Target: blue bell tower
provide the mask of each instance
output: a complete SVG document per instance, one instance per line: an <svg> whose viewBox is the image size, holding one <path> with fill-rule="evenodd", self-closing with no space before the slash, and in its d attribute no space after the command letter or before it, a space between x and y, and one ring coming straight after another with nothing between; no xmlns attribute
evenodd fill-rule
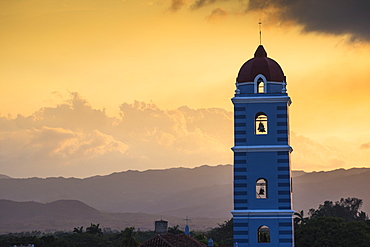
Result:
<svg viewBox="0 0 370 247"><path fill-rule="evenodd" d="M263 46L259 45L253 58L243 64L236 80L236 88L235 95L232 99L234 106L234 137L235 145L232 149L234 153L234 210L232 211L234 227L234 246L242 247L271 246L294 247L293 226L293 212L291 205L292 196L291 183L290 154L292 150L289 144L289 124L288 111L291 101L286 91L286 79L282 70L277 62L269 58Z"/></svg>

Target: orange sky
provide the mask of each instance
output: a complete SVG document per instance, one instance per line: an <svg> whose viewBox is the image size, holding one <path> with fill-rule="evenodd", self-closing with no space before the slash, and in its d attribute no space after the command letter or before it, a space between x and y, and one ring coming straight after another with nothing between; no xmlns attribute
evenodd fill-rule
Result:
<svg viewBox="0 0 370 247"><path fill-rule="evenodd" d="M22 0L24 1L0 1L0 117L0 173L16 177L39 176L72 176L83 177L131 169L161 168L183 166L192 167L204 164L216 165L232 163L232 104L229 98L233 97L235 78L241 65L252 56L259 43L258 20L263 21L262 42L269 56L279 62L287 78L289 94L293 101L290 112L293 150L292 161L293 169L302 169L306 171L369 166L370 150L369 110L370 48L367 39L351 42L351 33L307 32L304 25L293 20L284 20L273 8L247 11L249 1L121 0Z"/></svg>

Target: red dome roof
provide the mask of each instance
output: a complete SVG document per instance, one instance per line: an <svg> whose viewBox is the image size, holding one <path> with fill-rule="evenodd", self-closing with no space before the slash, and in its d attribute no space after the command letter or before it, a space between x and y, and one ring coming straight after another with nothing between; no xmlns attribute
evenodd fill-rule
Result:
<svg viewBox="0 0 370 247"><path fill-rule="evenodd" d="M272 81L281 82L285 81L285 77L283 72L281 68L277 62L272 59L267 57L267 53L262 45L259 45L254 55L254 57L243 64L238 74L237 81L238 83L247 82L253 82L255 78L258 74L262 74L268 81Z"/></svg>

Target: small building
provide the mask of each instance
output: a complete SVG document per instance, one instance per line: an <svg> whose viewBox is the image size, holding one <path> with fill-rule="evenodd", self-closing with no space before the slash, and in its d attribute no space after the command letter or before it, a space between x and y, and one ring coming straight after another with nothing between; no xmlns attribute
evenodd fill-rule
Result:
<svg viewBox="0 0 370 247"><path fill-rule="evenodd" d="M155 233L158 234L162 234L167 233L168 227L168 221L165 221L161 219L162 220L156 221L155 222Z"/></svg>
<svg viewBox="0 0 370 247"><path fill-rule="evenodd" d="M169 233L165 233L167 234L159 234L141 244L139 247L205 247L207 246L203 244L191 237L185 234L179 234L177 235Z"/></svg>

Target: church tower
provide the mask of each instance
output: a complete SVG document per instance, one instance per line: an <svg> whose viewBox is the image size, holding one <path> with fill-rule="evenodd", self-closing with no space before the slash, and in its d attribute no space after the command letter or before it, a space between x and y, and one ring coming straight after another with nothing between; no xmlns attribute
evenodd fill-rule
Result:
<svg viewBox="0 0 370 247"><path fill-rule="evenodd" d="M232 149L234 153L234 210L232 211L234 227L234 246L242 247L271 246L275 247L279 246L290 247L294 246L293 227L291 201L292 197L290 161L290 154L292 150L289 144L289 126L288 111L291 101L286 91L286 81L283 71L277 62L268 57L263 45L259 45L253 58L243 64L236 80L236 88L235 95L232 99L234 106L234 137L235 145Z"/></svg>

